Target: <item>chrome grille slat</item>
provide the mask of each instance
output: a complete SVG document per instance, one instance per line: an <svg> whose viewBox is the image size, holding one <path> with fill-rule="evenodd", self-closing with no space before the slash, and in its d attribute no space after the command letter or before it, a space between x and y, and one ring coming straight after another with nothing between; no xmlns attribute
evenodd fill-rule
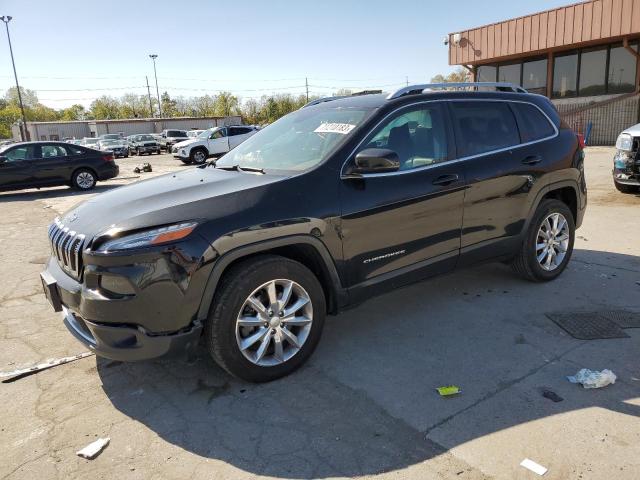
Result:
<svg viewBox="0 0 640 480"><path fill-rule="evenodd" d="M57 217L48 230L48 235L53 255L62 269L76 279L80 279L82 271L82 250L84 243L85 235L72 230L62 224Z"/></svg>

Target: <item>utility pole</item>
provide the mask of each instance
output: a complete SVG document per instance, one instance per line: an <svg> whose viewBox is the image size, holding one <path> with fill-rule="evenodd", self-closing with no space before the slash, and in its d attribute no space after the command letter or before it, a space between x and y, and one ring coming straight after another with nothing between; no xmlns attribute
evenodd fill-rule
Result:
<svg viewBox="0 0 640 480"><path fill-rule="evenodd" d="M148 80L148 76L145 76L147 89L148 91L148 96L150 111L150 116L153 117L153 110L151 96L150 92L150 88Z"/></svg>
<svg viewBox="0 0 640 480"><path fill-rule="evenodd" d="M406 77L406 85L408 88L409 84L409 80L407 75Z"/></svg>
<svg viewBox="0 0 640 480"><path fill-rule="evenodd" d="M161 104L158 85L156 67L156 58L159 56L156 54L150 54L149 56L153 61L154 69L154 73L156 85L157 96L158 102L159 118L162 118L162 115Z"/></svg>
<svg viewBox="0 0 640 480"><path fill-rule="evenodd" d="M309 78L305 77L306 95L306 101L308 104L309 100L309 90L308 79Z"/></svg>
<svg viewBox="0 0 640 480"><path fill-rule="evenodd" d="M13 18L10 16L0 16L0 20L2 20L5 24L7 35L14 74L18 96L19 103L21 111L22 118L21 135L21 140L28 141L29 137L27 129L26 120L23 103L22 101L21 92L18 80L14 59L9 31L8 24Z"/></svg>

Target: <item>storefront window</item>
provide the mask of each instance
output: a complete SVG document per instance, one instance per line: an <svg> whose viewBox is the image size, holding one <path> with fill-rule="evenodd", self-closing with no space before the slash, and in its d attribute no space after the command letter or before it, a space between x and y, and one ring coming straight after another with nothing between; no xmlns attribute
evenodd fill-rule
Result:
<svg viewBox="0 0 640 480"><path fill-rule="evenodd" d="M578 57L577 53L568 55L558 56L554 59L553 88L553 92L552 96L556 98L576 97L577 74L578 64Z"/></svg>
<svg viewBox="0 0 640 480"><path fill-rule="evenodd" d="M505 65L500 65L498 68L498 82L506 82L515 84L520 86L521 78L521 63Z"/></svg>
<svg viewBox="0 0 640 480"><path fill-rule="evenodd" d="M636 58L630 52L620 45L616 45L611 48L610 55L608 77L608 93L612 94L633 92L635 90L636 74ZM634 44L632 48L637 51L638 45Z"/></svg>
<svg viewBox="0 0 640 480"><path fill-rule="evenodd" d="M523 63L523 87L532 93L546 95L547 77L547 59L542 59L538 60L528 61Z"/></svg>
<svg viewBox="0 0 640 480"><path fill-rule="evenodd" d="M478 67L477 72L477 82L496 82L497 74L497 68L494 66L488 65Z"/></svg>
<svg viewBox="0 0 640 480"><path fill-rule="evenodd" d="M580 74L579 85L579 96L585 96L602 95L606 93L606 85L605 76L606 68L607 48L586 49L581 52Z"/></svg>

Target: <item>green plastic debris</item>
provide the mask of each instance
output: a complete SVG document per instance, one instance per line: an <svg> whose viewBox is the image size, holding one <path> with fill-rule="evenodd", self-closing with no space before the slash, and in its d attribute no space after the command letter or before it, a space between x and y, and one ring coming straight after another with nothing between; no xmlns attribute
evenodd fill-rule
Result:
<svg viewBox="0 0 640 480"><path fill-rule="evenodd" d="M458 394L462 391L461 390L458 386L454 386L453 385L449 386L445 386L439 387L436 389L441 396L449 396Z"/></svg>

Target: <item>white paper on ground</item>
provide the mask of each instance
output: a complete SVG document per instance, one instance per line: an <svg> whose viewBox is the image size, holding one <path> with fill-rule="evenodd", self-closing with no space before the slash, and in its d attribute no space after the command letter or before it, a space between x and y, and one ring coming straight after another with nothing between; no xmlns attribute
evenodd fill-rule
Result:
<svg viewBox="0 0 640 480"><path fill-rule="evenodd" d="M106 447L110 443L110 438L100 438L75 453L79 456L88 459L92 459Z"/></svg>
<svg viewBox="0 0 640 480"><path fill-rule="evenodd" d="M533 472L541 476L545 474L548 470L548 469L527 458L526 458L521 462L520 466L521 466L528 469Z"/></svg>

